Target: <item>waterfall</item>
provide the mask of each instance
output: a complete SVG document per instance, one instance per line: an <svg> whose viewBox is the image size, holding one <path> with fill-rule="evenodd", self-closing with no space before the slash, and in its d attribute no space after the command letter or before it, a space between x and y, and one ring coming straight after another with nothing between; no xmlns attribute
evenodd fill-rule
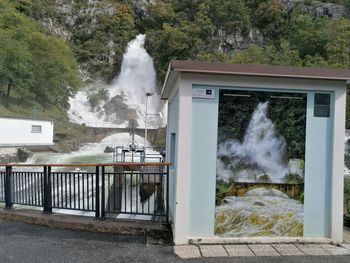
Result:
<svg viewBox="0 0 350 263"><path fill-rule="evenodd" d="M280 182L288 171L288 167L284 163L285 150L286 144L284 138L276 134L275 124L267 117L268 106L268 102L264 103L259 103L254 111L246 131L242 143L234 139L228 140L222 143L218 147L218 175L223 177L222 179L227 180L231 173L224 166L221 160L222 157L228 157L232 162L231 167L234 171L237 166L245 166L244 170L236 170L236 181L258 181L258 176L267 175L272 182Z"/></svg>
<svg viewBox="0 0 350 263"><path fill-rule="evenodd" d="M123 92L127 99L127 104L132 107L142 111L144 110L142 106L146 101L145 93L148 92L154 93L156 84L156 74L153 63L153 60L144 48L145 39L145 35L140 34L128 44L125 54L123 56L123 60L120 73L111 86L109 86L109 90L111 97L118 95ZM159 98L158 94L155 94L148 100L150 112L155 112L159 103L160 98Z"/></svg>
<svg viewBox="0 0 350 263"><path fill-rule="evenodd" d="M68 111L68 116L72 122L89 126L100 127L129 127L129 120L137 120L137 126L142 128L145 124L146 94L147 92L154 94L148 98L148 120L147 126L150 128L157 128L165 125L166 111L166 105L160 101L160 96L156 90L156 74L152 58L147 52L144 47L146 35L138 34L136 38L129 42L123 57L120 74L113 80L111 85L104 85L98 82L91 84L90 90L105 90L109 94L109 98L106 102L102 100L96 109L92 109L88 99L88 90L79 91L74 98L69 99L70 108Z"/></svg>

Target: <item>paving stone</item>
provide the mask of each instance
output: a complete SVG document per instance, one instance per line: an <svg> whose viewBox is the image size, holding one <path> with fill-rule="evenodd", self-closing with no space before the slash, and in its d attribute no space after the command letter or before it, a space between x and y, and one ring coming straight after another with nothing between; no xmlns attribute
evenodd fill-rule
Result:
<svg viewBox="0 0 350 263"><path fill-rule="evenodd" d="M306 254L309 255L321 256L322 255L331 255L328 252L318 245L316 244L297 244L296 246L302 251Z"/></svg>
<svg viewBox="0 0 350 263"><path fill-rule="evenodd" d="M229 256L234 257L245 257L254 256L254 254L247 245L226 245L224 246L229 255Z"/></svg>
<svg viewBox="0 0 350 263"><path fill-rule="evenodd" d="M264 244L260 245L249 245L249 248L253 251L256 256L277 256L281 255L270 245Z"/></svg>
<svg viewBox="0 0 350 263"><path fill-rule="evenodd" d="M276 244L272 246L277 250L280 255L287 256L294 256L305 255L301 250L294 245L292 244Z"/></svg>
<svg viewBox="0 0 350 263"><path fill-rule="evenodd" d="M340 246L350 251L350 244L348 244L342 243Z"/></svg>
<svg viewBox="0 0 350 263"><path fill-rule="evenodd" d="M320 245L320 247L321 247L325 250L332 255L350 255L350 251L342 247L334 246L335 245L323 244L325 245Z"/></svg>
<svg viewBox="0 0 350 263"><path fill-rule="evenodd" d="M191 245L181 245L179 246L174 246L174 250L175 254L177 254L180 258L185 259L196 258L200 258L201 256L200 252L197 246Z"/></svg>
<svg viewBox="0 0 350 263"><path fill-rule="evenodd" d="M201 253L203 257L227 257L228 255L226 251L222 245L201 245L200 248Z"/></svg>

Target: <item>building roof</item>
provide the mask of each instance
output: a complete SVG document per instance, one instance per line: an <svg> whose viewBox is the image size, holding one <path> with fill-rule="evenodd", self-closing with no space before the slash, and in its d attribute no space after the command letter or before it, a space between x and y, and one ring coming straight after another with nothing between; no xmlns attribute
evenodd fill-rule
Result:
<svg viewBox="0 0 350 263"><path fill-rule="evenodd" d="M172 60L169 65L168 71L166 77L163 88L162 93L163 94L168 83L171 78L174 78L174 73L189 73L212 74L230 75L251 76L272 77L295 78L329 80L339 80L346 81L350 80L350 70L338 69L313 68L303 67L277 66L264 65L246 64L231 64L223 63L205 62L182 60Z"/></svg>
<svg viewBox="0 0 350 263"><path fill-rule="evenodd" d="M22 116L16 116L4 115L0 115L0 118L11 119L25 120L38 121L53 122L53 120L51 119L38 118Z"/></svg>

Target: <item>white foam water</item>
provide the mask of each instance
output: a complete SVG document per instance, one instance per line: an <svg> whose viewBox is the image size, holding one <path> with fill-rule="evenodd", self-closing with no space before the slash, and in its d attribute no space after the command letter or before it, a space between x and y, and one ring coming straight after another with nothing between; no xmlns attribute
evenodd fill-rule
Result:
<svg viewBox="0 0 350 263"><path fill-rule="evenodd" d="M84 163L111 163L113 160L113 153L104 153L104 149L108 146L113 147L122 146L127 147L132 141L132 136L128 133L118 133L109 136L104 139L99 143L90 143L86 144L76 151L69 153L54 153L50 154L46 153L36 153L28 159L26 163L35 164L61 164ZM138 135L134 135L134 140L136 144L140 145L144 145L144 138ZM148 150L149 153L158 153L154 151ZM151 143L147 142L147 146L151 147Z"/></svg>
<svg viewBox="0 0 350 263"><path fill-rule="evenodd" d="M262 188L258 188L249 192L242 196L229 196L225 197L221 205L216 207L216 216L217 218L215 226L216 234L222 237L262 236L299 236L302 234L303 218L303 204L299 201L289 198L280 191Z"/></svg>
<svg viewBox="0 0 350 263"><path fill-rule="evenodd" d="M225 169L225 166L219 158L225 156L233 160L232 166L236 166L239 162L247 168L236 173L236 180L249 182L257 180L256 176L267 174L272 182L280 182L288 171L288 166L283 161L285 154L286 143L283 137L277 135L274 124L267 116L268 102L263 103L259 103L252 116L244 136L243 142L234 139L225 141L218 146L218 163L217 167L218 173L218 177L226 181L227 181L232 173L229 169Z"/></svg>
<svg viewBox="0 0 350 263"><path fill-rule="evenodd" d="M121 95L124 99L124 103L128 104L128 108L136 110L136 120L140 128L145 127L146 103L146 93L150 93L154 95L148 97L147 124L148 128L156 128L165 126L167 109L165 103L161 102L160 97L156 90L156 74L152 58L147 52L144 47L146 35L139 34L136 38L128 43L123 59L120 74L113 80L111 85L105 86L98 81L92 87L96 89L104 89L108 91L110 99L117 95ZM69 99L70 108L68 111L68 115L71 121L75 123L82 124L93 127L128 127L129 123L126 121L122 123L117 123L113 122L115 116L107 116L102 107L107 101L102 101L99 106L100 110L93 111L88 100L88 92L83 90L77 93L75 97Z"/></svg>

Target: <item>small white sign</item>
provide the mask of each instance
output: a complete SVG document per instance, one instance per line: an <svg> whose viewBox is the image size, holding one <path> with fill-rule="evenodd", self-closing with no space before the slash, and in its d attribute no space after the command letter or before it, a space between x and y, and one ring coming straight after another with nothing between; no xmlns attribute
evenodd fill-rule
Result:
<svg viewBox="0 0 350 263"><path fill-rule="evenodd" d="M196 98L200 98L213 99L215 98L215 90L213 89L194 88L193 90L192 88L192 97Z"/></svg>

